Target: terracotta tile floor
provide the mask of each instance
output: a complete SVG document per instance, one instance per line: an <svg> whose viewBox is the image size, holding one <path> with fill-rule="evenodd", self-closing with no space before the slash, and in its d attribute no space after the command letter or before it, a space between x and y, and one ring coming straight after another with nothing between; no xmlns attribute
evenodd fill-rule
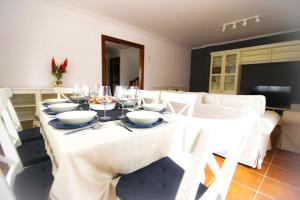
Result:
<svg viewBox="0 0 300 200"><path fill-rule="evenodd" d="M283 200L300 200L300 155L292 153L285 151L275 149L275 150L268 151L267 155L264 160L263 166L260 170L249 167L239 164L235 172L227 197L228 200L276 200L274 199ZM207 176L206 185L208 185L214 178L212 173L208 168L206 171ZM222 164L223 158L216 156L219 164Z"/></svg>

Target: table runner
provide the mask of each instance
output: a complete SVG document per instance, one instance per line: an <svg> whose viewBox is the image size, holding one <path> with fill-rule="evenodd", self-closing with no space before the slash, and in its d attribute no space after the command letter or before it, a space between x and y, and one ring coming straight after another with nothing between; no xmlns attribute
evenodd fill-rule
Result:
<svg viewBox="0 0 300 200"><path fill-rule="evenodd" d="M47 124L52 119L42 111L43 107L41 104L38 108L40 119L47 145L47 149L54 163L57 163L57 169L54 173L55 178L51 189L50 196L54 199L112 199L116 199L115 190L111 180L120 174L127 174L143 167L167 155L169 152L174 140L178 134L182 132L182 124L180 123L170 115L164 115L165 120L169 122L153 128L147 129L132 129L133 133L118 125L119 121L104 122L104 126L96 130L90 129L69 135L64 135L65 130L56 130Z"/></svg>

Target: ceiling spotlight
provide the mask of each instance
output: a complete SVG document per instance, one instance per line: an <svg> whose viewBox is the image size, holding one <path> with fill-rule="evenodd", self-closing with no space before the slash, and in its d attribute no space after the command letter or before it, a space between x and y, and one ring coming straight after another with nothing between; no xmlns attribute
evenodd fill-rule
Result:
<svg viewBox="0 0 300 200"><path fill-rule="evenodd" d="M223 25L222 30L222 32L225 32L226 31L226 27L227 26Z"/></svg>
<svg viewBox="0 0 300 200"><path fill-rule="evenodd" d="M256 22L259 23L260 21L260 19L257 15L256 20Z"/></svg>
<svg viewBox="0 0 300 200"><path fill-rule="evenodd" d="M236 29L237 25L236 27L236 23L233 23L233 24L232 28L235 29Z"/></svg>
<svg viewBox="0 0 300 200"><path fill-rule="evenodd" d="M255 19L255 22L259 23L261 20L259 16L257 15L255 16L254 16L238 20L223 24L222 27L222 32L225 32L226 31L226 27L232 27L232 29L237 29L237 25L243 25L241 26L246 27L248 24L249 23L253 22Z"/></svg>

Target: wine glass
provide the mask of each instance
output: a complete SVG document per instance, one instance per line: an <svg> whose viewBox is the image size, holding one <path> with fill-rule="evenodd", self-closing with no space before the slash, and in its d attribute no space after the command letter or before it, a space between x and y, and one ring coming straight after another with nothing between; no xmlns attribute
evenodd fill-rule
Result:
<svg viewBox="0 0 300 200"><path fill-rule="evenodd" d="M75 97L75 102L77 98L77 103L81 102L80 101L80 98L79 98L81 95L81 88L79 84L74 84L73 93L73 94L76 98Z"/></svg>
<svg viewBox="0 0 300 200"><path fill-rule="evenodd" d="M90 89L89 85L85 84L82 84L81 91L81 96L84 97L84 103L87 104L88 104L88 108L89 107L88 100L89 102L90 94Z"/></svg>
<svg viewBox="0 0 300 200"><path fill-rule="evenodd" d="M116 86L115 95L115 96L117 100L121 105L122 106L121 109L122 115L117 118L121 119L125 117L124 112L124 106L125 102L127 102L129 98L129 93L128 89L129 90L128 86Z"/></svg>
<svg viewBox="0 0 300 200"><path fill-rule="evenodd" d="M140 95L140 91L138 86L130 86L130 89L129 90L131 102L133 103L133 109L136 110L137 110L140 104L141 97Z"/></svg>
<svg viewBox="0 0 300 200"><path fill-rule="evenodd" d="M93 84L93 85L89 87L89 101L88 99L89 107L89 111L90 109L90 104L93 103L93 99L97 99L98 97L98 92L99 92L98 88L99 88L98 84Z"/></svg>
<svg viewBox="0 0 300 200"><path fill-rule="evenodd" d="M99 92L98 97L102 98L101 99L101 104L102 104L104 108L103 112L104 110L104 116L99 118L102 119L100 120L106 121L110 119L112 117L107 116L106 113L106 105L111 103L112 102L110 86L100 86L99 88Z"/></svg>

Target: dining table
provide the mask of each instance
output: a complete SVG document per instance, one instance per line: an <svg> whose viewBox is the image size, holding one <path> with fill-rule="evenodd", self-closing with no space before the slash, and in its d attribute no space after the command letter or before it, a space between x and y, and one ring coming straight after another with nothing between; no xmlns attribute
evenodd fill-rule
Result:
<svg viewBox="0 0 300 200"><path fill-rule="evenodd" d="M149 128L131 128L132 132L122 126L120 120L103 122L99 128L82 130L75 133L66 135L69 130L57 129L49 125L48 122L54 119L55 115L49 115L44 112L46 108L44 104L40 103L37 109L41 128L48 154L52 162L52 171L54 179L49 195L51 199L64 200L88 199L91 200L98 199L110 200L117 199L115 188L116 180L120 175L130 173L142 168L163 157L167 156L176 143L175 138L181 137L180 135L183 131L184 127L182 121L172 114L163 114L162 117L165 122L155 127Z"/></svg>

